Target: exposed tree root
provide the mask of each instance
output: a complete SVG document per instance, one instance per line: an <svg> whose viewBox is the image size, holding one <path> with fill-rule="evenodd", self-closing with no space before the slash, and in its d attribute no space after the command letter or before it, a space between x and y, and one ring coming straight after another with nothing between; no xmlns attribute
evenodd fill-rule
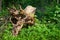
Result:
<svg viewBox="0 0 60 40"><path fill-rule="evenodd" d="M10 18L12 19L10 19L13 26L13 30L12 31L13 35L17 35L19 31L20 31L24 24L34 24L34 16L36 8L31 6L28 6L23 10L20 5L20 10L17 10L15 7L10 9L11 8L8 8L9 12L10 12L12 17Z"/></svg>

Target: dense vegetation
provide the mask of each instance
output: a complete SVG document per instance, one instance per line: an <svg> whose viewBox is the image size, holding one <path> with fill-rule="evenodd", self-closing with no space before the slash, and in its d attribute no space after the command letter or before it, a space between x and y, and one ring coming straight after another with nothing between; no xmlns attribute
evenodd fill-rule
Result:
<svg viewBox="0 0 60 40"><path fill-rule="evenodd" d="M28 28L24 28L26 27L22 28L22 29L20 33L19 32L18 36L14 37L14 35L13 37L11 32L12 28L12 24L8 21L5 25L5 21L0 23L0 30L1 28L0 33L1 31L0 35L0 39L3 40L60 40L60 6L58 2L56 1L58 0L2 0L2 11L0 13L0 17L5 17L5 18L9 17L9 13L7 9L7 7L12 7L14 4L18 10L19 6L18 7L19 4L22 5L23 9L24 8L28 5L31 5L37 8L36 13L35 24L32 26L28 26Z"/></svg>

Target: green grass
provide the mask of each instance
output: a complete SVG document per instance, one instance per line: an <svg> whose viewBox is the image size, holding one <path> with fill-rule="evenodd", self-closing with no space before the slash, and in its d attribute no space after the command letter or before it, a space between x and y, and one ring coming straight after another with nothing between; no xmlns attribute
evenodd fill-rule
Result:
<svg viewBox="0 0 60 40"><path fill-rule="evenodd" d="M50 24L41 24L37 18L35 21L36 22L35 25L32 26L28 26L28 28L22 28L22 29L17 36L13 36L11 32L12 28L11 22L10 24L9 22L6 28L2 34L3 36L2 35L2 40L60 40L60 31L57 27L56 29L57 25L53 24L54 23Z"/></svg>
<svg viewBox="0 0 60 40"><path fill-rule="evenodd" d="M35 24L33 26L28 26L28 28L22 28L22 29L17 36L13 36L11 31L12 31L12 28L13 28L12 24L11 23L7 23L7 25L2 24L1 29L3 29L3 30L0 30L0 40L60 40L60 16L58 16L60 12L60 8L59 7L54 7L54 8L52 7L51 9L50 7L47 7L45 11L45 14L44 13L42 14L42 12L37 10L36 15L37 15L37 18L35 19ZM2 10L2 12L0 12L0 17L3 17L4 16L4 17L9 17L9 14L6 8L5 10ZM55 15L57 15L56 17ZM39 21L38 19L40 19ZM39 18L37 19L37 18ZM55 21L57 21L55 22ZM52 9L53 8L53 9ZM48 21L48 22L47 22ZM50 22L49 21L50 21ZM57 22L57 23L56 23Z"/></svg>

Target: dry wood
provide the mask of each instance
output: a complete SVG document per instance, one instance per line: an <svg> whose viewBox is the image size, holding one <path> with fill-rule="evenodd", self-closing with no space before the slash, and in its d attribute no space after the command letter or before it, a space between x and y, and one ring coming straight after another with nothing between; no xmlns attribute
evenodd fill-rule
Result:
<svg viewBox="0 0 60 40"><path fill-rule="evenodd" d="M8 9L12 16L11 18L11 22L13 26L13 30L12 31L13 35L17 35L19 31L20 31L24 24L34 24L34 16L36 8L31 6L28 6L24 9L21 8L21 6L20 6L20 10L18 10L15 8L8 8Z"/></svg>

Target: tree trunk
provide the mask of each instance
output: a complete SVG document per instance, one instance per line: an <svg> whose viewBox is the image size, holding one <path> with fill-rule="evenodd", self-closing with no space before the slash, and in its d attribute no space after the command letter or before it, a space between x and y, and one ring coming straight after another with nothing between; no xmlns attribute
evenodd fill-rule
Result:
<svg viewBox="0 0 60 40"><path fill-rule="evenodd" d="M2 0L0 0L0 12L2 8L2 6L1 8L2 2Z"/></svg>
<svg viewBox="0 0 60 40"><path fill-rule="evenodd" d="M57 4L59 4L59 0L57 0Z"/></svg>

